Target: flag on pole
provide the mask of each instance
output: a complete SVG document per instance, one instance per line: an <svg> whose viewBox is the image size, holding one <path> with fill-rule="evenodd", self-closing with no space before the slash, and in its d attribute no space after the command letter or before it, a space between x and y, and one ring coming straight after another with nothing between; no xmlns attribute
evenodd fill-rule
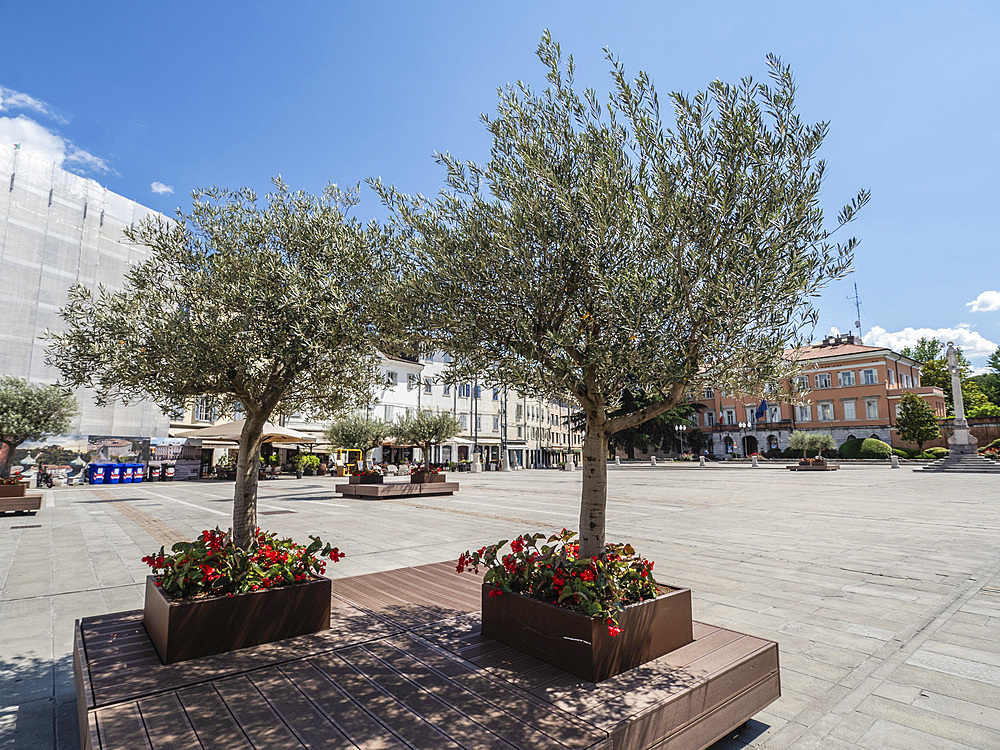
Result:
<svg viewBox="0 0 1000 750"><path fill-rule="evenodd" d="M768 407L767 400L763 398L755 413L755 419L766 418Z"/></svg>

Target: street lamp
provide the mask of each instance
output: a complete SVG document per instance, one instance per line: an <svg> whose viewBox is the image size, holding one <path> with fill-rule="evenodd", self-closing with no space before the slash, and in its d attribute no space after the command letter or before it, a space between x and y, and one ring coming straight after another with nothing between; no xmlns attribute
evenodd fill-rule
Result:
<svg viewBox="0 0 1000 750"><path fill-rule="evenodd" d="M738 425L740 429L741 436L740 447L741 457L746 457L746 444L745 440L746 436L746 430L751 427L751 424L746 422L739 422Z"/></svg>
<svg viewBox="0 0 1000 750"><path fill-rule="evenodd" d="M674 428L680 447L680 453L683 454L684 452L684 434L688 429L688 425L675 425Z"/></svg>

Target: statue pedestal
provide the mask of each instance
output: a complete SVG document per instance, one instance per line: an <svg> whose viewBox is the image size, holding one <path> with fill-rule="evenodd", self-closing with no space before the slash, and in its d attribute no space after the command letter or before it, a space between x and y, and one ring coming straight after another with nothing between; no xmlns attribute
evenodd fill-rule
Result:
<svg viewBox="0 0 1000 750"><path fill-rule="evenodd" d="M947 438L950 452L954 454L973 454L977 453L978 439L973 435L967 427L956 427L951 435Z"/></svg>

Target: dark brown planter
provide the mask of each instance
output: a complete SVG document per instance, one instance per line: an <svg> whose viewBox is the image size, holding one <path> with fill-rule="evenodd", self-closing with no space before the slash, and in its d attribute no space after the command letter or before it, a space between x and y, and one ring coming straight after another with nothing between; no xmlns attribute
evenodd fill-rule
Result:
<svg viewBox="0 0 1000 750"><path fill-rule="evenodd" d="M291 585L231 596L184 601L169 600L156 585L153 576L147 576L143 624L162 662L168 664L203 656L231 651L319 631L330 627L332 586L331 580L324 577Z"/></svg>
<svg viewBox="0 0 1000 750"><path fill-rule="evenodd" d="M587 616L572 610L518 594L504 594L498 597L490 597L491 584L482 586L482 634L592 682L598 682L657 658L693 641L690 589L661 587L661 596L625 607L618 619L621 634L610 637L605 620Z"/></svg>
<svg viewBox="0 0 1000 750"><path fill-rule="evenodd" d="M8 485L0 485L0 497L22 497L25 495L27 484L23 482L19 482L18 484Z"/></svg>
<svg viewBox="0 0 1000 750"><path fill-rule="evenodd" d="M444 483L446 480L446 476L443 472L436 474L411 474L410 479L411 483Z"/></svg>
<svg viewBox="0 0 1000 750"><path fill-rule="evenodd" d="M363 476L357 475L350 475L348 478L350 484L384 484L384 476L382 475Z"/></svg>

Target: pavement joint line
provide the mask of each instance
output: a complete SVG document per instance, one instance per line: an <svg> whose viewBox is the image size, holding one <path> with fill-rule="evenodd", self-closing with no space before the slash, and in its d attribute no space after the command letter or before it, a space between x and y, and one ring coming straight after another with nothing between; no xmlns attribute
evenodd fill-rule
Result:
<svg viewBox="0 0 1000 750"><path fill-rule="evenodd" d="M996 555L972 575L951 594L948 599L934 606L915 623L905 629L872 654L831 688L835 689L854 677L861 677L860 682L832 706L827 706L819 713L823 716L839 716L836 725L815 739L822 740L880 686L947 622L948 618L975 596L983 587L985 582L1000 574L1000 555ZM814 724L819 722L820 717L810 717L818 710L810 705L791 721L806 724L800 720L809 717ZM797 740L815 735L810 724L807 728L793 739Z"/></svg>
<svg viewBox="0 0 1000 750"><path fill-rule="evenodd" d="M68 591L56 592L24 597L6 598L0 597L0 602L7 603L18 602L74 595L84 593L102 592L117 589L144 586L144 582L139 582L123 584L109 585L86 589L76 589L72 591Z"/></svg>
<svg viewBox="0 0 1000 750"><path fill-rule="evenodd" d="M231 517L231 513L224 512L213 508L207 508L201 505L189 502L151 491L146 489L141 490L152 496L167 500L176 503L198 509L204 512L230 517Z"/></svg>

